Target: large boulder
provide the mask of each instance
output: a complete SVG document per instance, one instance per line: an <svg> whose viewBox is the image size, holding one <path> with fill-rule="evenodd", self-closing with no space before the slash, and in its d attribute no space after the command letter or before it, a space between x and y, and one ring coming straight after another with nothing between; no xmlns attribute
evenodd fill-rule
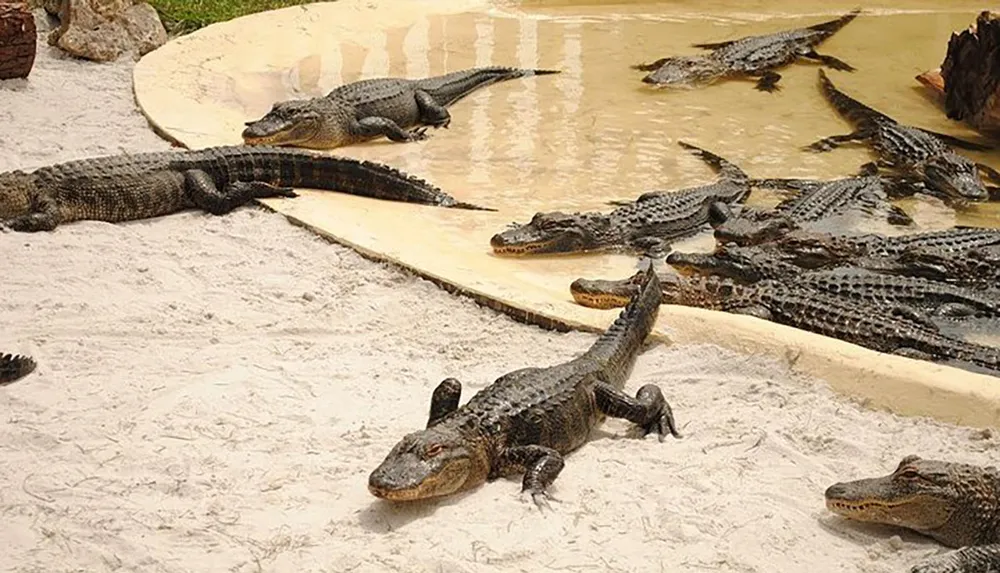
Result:
<svg viewBox="0 0 1000 573"><path fill-rule="evenodd" d="M154 8L147 3L134 0L45 0L44 7L50 13L54 12L60 21L60 27L52 31L47 41L74 56L101 62L114 60L125 53L131 53L136 57L141 56L167 42L167 34Z"/></svg>
<svg viewBox="0 0 1000 573"><path fill-rule="evenodd" d="M0 3L0 79L26 78L32 69L36 53L36 45L37 35L34 17L26 3L18 2L11 3Z"/></svg>

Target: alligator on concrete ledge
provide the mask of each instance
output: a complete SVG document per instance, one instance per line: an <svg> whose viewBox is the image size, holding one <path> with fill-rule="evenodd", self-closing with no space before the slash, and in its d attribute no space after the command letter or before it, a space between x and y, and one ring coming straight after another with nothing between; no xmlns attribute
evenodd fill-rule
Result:
<svg viewBox="0 0 1000 573"><path fill-rule="evenodd" d="M646 83L661 86L692 86L707 85L725 77L745 77L758 78L754 89L767 92L774 92L781 88L777 84L781 77L775 70L782 68L801 58L807 58L840 71L855 71L852 66L834 57L818 54L814 49L854 19L861 11L855 10L837 19L803 28L721 42L697 44L693 47L712 50L708 55L667 57L648 64L633 65L633 69L651 72L641 80Z"/></svg>
<svg viewBox="0 0 1000 573"><path fill-rule="evenodd" d="M839 296L780 281L762 281L749 285L743 285L729 279L713 276L685 277L665 275L660 277L664 304L675 304L748 315L838 339L874 350L924 360L952 360L1000 372L1000 349L985 346L949 337L939 332L936 326L907 307L861 305ZM581 278L571 283L570 291L579 304L604 308L615 307L634 290L635 277L624 281L589 281Z"/></svg>
<svg viewBox="0 0 1000 573"><path fill-rule="evenodd" d="M745 284L750 284L764 280L779 280L805 288L830 293L858 304L886 307L911 307L925 316L956 318L1000 316L1000 296L986 294L982 292L923 278L889 275L848 266L829 270L807 271L786 261L776 252L764 249L722 245L713 254L672 252L665 261L682 275L717 275ZM615 287L608 283L605 288L627 288ZM595 293L592 285L588 291Z"/></svg>
<svg viewBox="0 0 1000 573"><path fill-rule="evenodd" d="M405 436L369 476L369 491L378 497L397 502L443 496L474 488L497 477L524 472L522 490L530 493L536 504L544 505L548 489L564 466L563 456L586 443L592 429L608 416L626 419L636 424L644 434L656 432L661 441L668 432L679 438L671 410L660 389L651 383L640 388L634 399L622 391L642 346L655 321L660 303L660 287L655 274L649 269L635 297L615 321L587 352L568 362L546 368L523 368L502 376L459 408L461 386L454 378L443 381L433 393L427 428Z"/></svg>
<svg viewBox="0 0 1000 573"><path fill-rule="evenodd" d="M833 484L825 491L826 507L836 515L859 521L903 527L927 536L956 551L929 559L911 568L910 573L994 573L1000 570L1000 472L995 468L926 459L911 455L903 458L893 473L883 476Z"/></svg>
<svg viewBox="0 0 1000 573"><path fill-rule="evenodd" d="M36 366L36 362L29 356L0 353L0 385L5 385L14 382L26 376L35 370Z"/></svg>
<svg viewBox="0 0 1000 573"><path fill-rule="evenodd" d="M712 212L729 205L742 203L750 193L749 177L737 166L714 154L683 142L677 143L709 164L721 176L718 181L709 185L669 192L648 192L608 213L580 213L568 214L559 212L537 213L529 223L512 227L493 236L490 243L495 254L502 255L566 254L609 249L621 249L634 251L660 253L671 241L693 235L707 226Z"/></svg>
<svg viewBox="0 0 1000 573"><path fill-rule="evenodd" d="M926 192L951 201L984 201L990 199L990 191L984 184L979 172L980 167L992 175L993 169L978 164L956 153L951 146L972 150L987 150L991 147L919 128L904 125L848 96L836 88L821 69L819 75L821 91L838 113L854 125L855 131L849 134L826 137L807 146L808 151L828 151L847 142L867 142L879 156L877 163L881 166L894 169L904 175L920 180L926 187Z"/></svg>
<svg viewBox="0 0 1000 573"><path fill-rule="evenodd" d="M43 167L29 173L19 171L0 173L0 228L28 232L54 230L59 224L79 220L117 222L156 217L197 207L215 215L222 215L257 198L297 196L291 187L322 189L381 199L463 209L491 210L458 201L430 183L383 164L289 149L234 146L188 151L109 156L79 160Z"/></svg>
<svg viewBox="0 0 1000 573"><path fill-rule="evenodd" d="M477 90L492 84L524 77L561 73L556 70L536 70L500 67L483 67L423 79L377 78L363 80L339 86L323 97L306 100L293 100L277 103L263 118L247 122L242 136L246 144L292 146L316 149L331 149L367 141L384 136L395 142L407 142L427 139L426 127L447 128L451 119L448 107Z"/></svg>
<svg viewBox="0 0 1000 573"><path fill-rule="evenodd" d="M738 216L727 215L712 221L716 239L722 242L733 242L743 246L761 244L796 229L818 226L852 214L884 218L889 224L904 226L914 223L905 211L889 202L890 198L905 196L920 191L923 187L903 179L877 175L877 165L870 163L863 166L859 176L827 181L795 179L752 179L751 183L754 187L792 190L799 191L796 195L784 200L769 211L742 210Z"/></svg>

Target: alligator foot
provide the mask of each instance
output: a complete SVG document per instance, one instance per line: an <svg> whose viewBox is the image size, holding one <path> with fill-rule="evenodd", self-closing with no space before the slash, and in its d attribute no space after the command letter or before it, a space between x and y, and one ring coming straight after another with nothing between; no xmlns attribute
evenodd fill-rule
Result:
<svg viewBox="0 0 1000 573"><path fill-rule="evenodd" d="M914 224L913 219L901 208L895 205L889 205L886 210L886 221L890 224L896 226L909 226Z"/></svg>
<svg viewBox="0 0 1000 573"><path fill-rule="evenodd" d="M234 209L245 204L252 199L278 196L289 197L297 196L291 188L274 186L264 182L256 181L235 181L228 184L220 191L211 175L199 169L193 169L184 172L184 188L193 204L203 210L214 215L219 216L229 213Z"/></svg>
<svg viewBox="0 0 1000 573"><path fill-rule="evenodd" d="M596 385L594 390L596 403L601 412L611 417L626 419L635 424L643 430L643 435L656 432L661 443L668 432L677 439L681 437L676 425L672 410L669 404L665 399L660 388L653 384L644 385L637 391L635 399L606 383L601 382Z"/></svg>
<svg viewBox="0 0 1000 573"><path fill-rule="evenodd" d="M955 319L967 318L976 316L977 312L974 308L968 305L960 303L944 303L936 308L933 312L934 316Z"/></svg>
<svg viewBox="0 0 1000 573"><path fill-rule="evenodd" d="M997 170L987 165L980 163L976 163L976 166L991 180L995 182L1000 183L1000 171Z"/></svg>
<svg viewBox="0 0 1000 573"><path fill-rule="evenodd" d="M822 152L829 151L838 147L842 144L846 143L859 141L867 138L867 134L860 132L853 132L849 134L830 136L817 141L804 147L803 150L807 151Z"/></svg>
<svg viewBox="0 0 1000 573"><path fill-rule="evenodd" d="M387 118L374 116L370 116L360 119L353 127L352 132L362 139L371 139L384 136L394 142L400 143L416 141L419 141L427 138L426 131L426 126L409 131L404 130L395 122Z"/></svg>
<svg viewBox="0 0 1000 573"><path fill-rule="evenodd" d="M933 557L918 564L910 569L910 573L990 573L1000 570L1000 544L985 545L965 547L943 555Z"/></svg>
<svg viewBox="0 0 1000 573"><path fill-rule="evenodd" d="M762 74L759 78L754 87L756 90L771 93L778 92L781 88L778 84L781 78L781 75L773 71L769 71Z"/></svg>
<svg viewBox="0 0 1000 573"><path fill-rule="evenodd" d="M439 105L433 97L428 93L418 89L415 93L415 99L418 106L421 121L435 128L448 128L451 118L449 111L443 106Z"/></svg>
<svg viewBox="0 0 1000 573"><path fill-rule="evenodd" d="M648 72L650 71L654 71L660 68L663 64L667 62L671 58L662 58L653 62L640 64L631 65L630 68L635 70Z"/></svg>
<svg viewBox="0 0 1000 573"><path fill-rule="evenodd" d="M541 508L550 497L546 490L552 484L564 467L564 461L562 455L557 451L551 448L539 445L529 445L509 448L504 451L503 456L505 465L523 468L525 472L522 483L522 493L528 492L537 506Z"/></svg>
<svg viewBox="0 0 1000 573"><path fill-rule="evenodd" d="M435 389L432 394L429 417L427 424L428 428L440 422L442 418L455 411L458 407L461 395L462 387L461 383L455 378L447 378L440 383Z"/></svg>
<svg viewBox="0 0 1000 573"><path fill-rule="evenodd" d="M913 359L927 361L935 361L934 357L932 354L909 347L902 347L894 350L892 354Z"/></svg>
<svg viewBox="0 0 1000 573"><path fill-rule="evenodd" d="M51 231L55 229L58 225L57 217L54 214L42 212L43 213L34 213L10 219L0 220L0 231L30 232Z"/></svg>
<svg viewBox="0 0 1000 573"><path fill-rule="evenodd" d="M817 61L832 69L840 71L853 72L857 69L845 62L832 56L819 54L812 49L809 53L803 54L803 57Z"/></svg>

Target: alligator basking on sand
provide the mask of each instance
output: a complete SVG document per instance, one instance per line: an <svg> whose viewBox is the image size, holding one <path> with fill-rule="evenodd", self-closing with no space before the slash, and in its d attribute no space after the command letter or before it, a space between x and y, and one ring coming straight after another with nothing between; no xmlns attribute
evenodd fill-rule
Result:
<svg viewBox="0 0 1000 573"><path fill-rule="evenodd" d="M767 246L783 253L795 264L808 268L819 268L852 263L862 258L896 258L908 251L919 249L945 254L955 253L1000 244L1000 229L963 226L957 226L949 229L892 236L878 234L842 235L794 231L780 237Z"/></svg>
<svg viewBox="0 0 1000 573"><path fill-rule="evenodd" d="M563 456L584 444L595 426L608 416L627 419L637 425L644 434L656 432L661 441L667 433L679 437L669 405L656 385L641 386L634 399L622 391L642 346L655 321L660 303L660 287L655 274L649 269L636 294L616 320L586 353L568 362L549 367L520 369L502 376L459 408L461 384L452 378L444 380L433 393L427 427L402 438L369 477L369 490L373 495L389 500L400 501L439 497L474 488L497 477L523 472L522 490L530 493L536 504L544 505L548 489L564 466Z"/></svg>
<svg viewBox="0 0 1000 573"><path fill-rule="evenodd" d="M826 293L781 281L762 281L748 285L717 276L686 277L665 275L660 277L664 303L689 306L749 315L849 342L875 350L925 360L954 360L971 364L990 370L1000 371L1000 349L985 346L949 337L940 333L937 327L907 307L880 307L861 305L831 293ZM575 301L585 306L604 308L619 306L636 287L626 288L637 279L633 277L624 281L593 281L578 279L572 283L570 289Z"/></svg>
<svg viewBox="0 0 1000 573"><path fill-rule="evenodd" d="M828 270L808 271L786 261L773 251L729 245L722 245L713 253L671 253L665 261L683 275L715 275L728 278L743 284L751 284L764 280L778 280L808 289L834 294L860 305L872 305L886 307L909 307L935 316L956 318L1000 316L1000 296L990 296L982 292L923 278L890 275L852 267L841 267ZM611 281L601 281L604 289L628 289L627 285L616 285ZM594 293L597 286L584 284Z"/></svg>
<svg viewBox="0 0 1000 573"><path fill-rule="evenodd" d="M380 163L279 148L233 146L211 148L195 151L165 152L109 156L78 160L42 167L30 173L19 171L0 173L0 228L28 232L53 230L60 224L78 220L117 222L162 216L190 208L198 208L216 215L222 215L257 198L296 196L292 186L339 191L361 196L444 207L481 210L487 209L459 201L425 181Z"/></svg>
<svg viewBox="0 0 1000 573"><path fill-rule="evenodd" d="M276 103L268 113L260 119L247 122L242 136L246 144L292 146L316 149L331 149L372 140L384 136L395 142L407 142L427 139L426 127L447 128L451 120L448 107L477 90L499 82L532 76L561 73L556 70L536 70L501 67L485 67L465 70L423 79L387 78L366 79L337 87L325 96L306 100L293 100Z"/></svg>
<svg viewBox="0 0 1000 573"><path fill-rule="evenodd" d="M826 506L833 513L852 520L903 527L927 536L956 551L928 559L910 569L910 573L994 573L1000 570L1000 471L991 466L986 467L928 459L912 455L903 458L894 472L889 475L833 484L825 492Z"/></svg>
<svg viewBox="0 0 1000 573"><path fill-rule="evenodd" d="M29 356L0 353L0 385L5 385L14 382L26 376L35 370L36 366L36 362Z"/></svg>
<svg viewBox="0 0 1000 573"><path fill-rule="evenodd" d="M990 193L979 174L981 169L993 176L997 173L990 167L976 163L954 151L952 147L973 150L988 150L990 147L920 128L904 125L848 96L836 88L821 68L819 75L821 91L837 112L856 127L852 133L827 137L808 145L805 149L812 151L828 151L847 142L867 142L879 157L878 165L895 170L924 184L927 193L951 201L983 201L989 199Z"/></svg>
<svg viewBox="0 0 1000 573"><path fill-rule="evenodd" d="M777 85L782 76L774 70L782 68L801 58L810 59L840 71L855 71L854 67L832 56L818 54L814 49L854 19L861 11L855 10L837 19L803 28L721 42L693 44L694 47L712 51L706 55L666 57L651 63L634 65L633 69L650 72L641 80L645 83L660 86L694 86L707 85L725 77L744 77L757 78L755 89L767 92L774 92L781 88Z"/></svg>
<svg viewBox="0 0 1000 573"><path fill-rule="evenodd" d="M770 211L758 211L744 208L738 216L727 214L712 221L718 242L733 242L744 246L765 243L793 230L830 223L834 219L856 214L872 217L879 216L891 224L904 226L914 223L905 211L889 202L889 199L912 194L921 188L906 180L878 175L876 164L870 163L862 167L861 175L827 181L799 179L755 179L750 182L755 187L798 191L795 195L781 202Z"/></svg>
<svg viewBox="0 0 1000 573"><path fill-rule="evenodd" d="M658 253L674 240L694 235L708 225L712 213L730 205L742 203L750 193L749 178L739 167L712 153L683 142L677 143L707 163L720 174L720 179L712 184L683 190L666 192L655 191L642 194L634 202L627 202L609 213L576 213L570 214L559 212L537 213L528 224L516 225L491 237L493 252L500 255L566 254L609 249L618 249Z"/></svg>

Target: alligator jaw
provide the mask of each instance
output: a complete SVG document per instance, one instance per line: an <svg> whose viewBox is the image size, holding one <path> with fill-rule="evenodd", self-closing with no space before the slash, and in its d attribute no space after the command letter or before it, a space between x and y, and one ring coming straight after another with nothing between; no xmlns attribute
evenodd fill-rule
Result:
<svg viewBox="0 0 1000 573"><path fill-rule="evenodd" d="M632 280L636 277L619 281L609 280L592 280L580 278L574 281L570 286L571 293L575 301L582 306L600 309L610 309L626 306L629 300L639 291L640 285Z"/></svg>

